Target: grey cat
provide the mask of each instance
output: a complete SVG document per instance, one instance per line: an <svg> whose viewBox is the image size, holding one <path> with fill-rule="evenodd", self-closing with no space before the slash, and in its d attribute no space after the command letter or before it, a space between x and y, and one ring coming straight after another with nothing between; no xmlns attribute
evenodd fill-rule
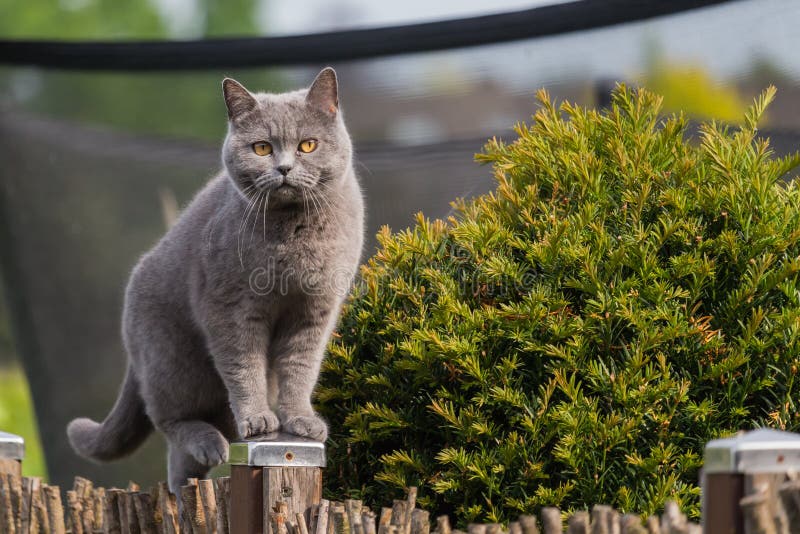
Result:
<svg viewBox="0 0 800 534"><path fill-rule="evenodd" d="M86 418L73 419L67 430L72 447L84 457L100 461L114 460L135 450L155 427L167 437L169 485L174 493L190 477L203 477L211 467L227 461L229 439L250 437L278 430L323 441L327 438L327 425L312 410L311 400L325 348L358 265L363 242L364 211L362 194L353 169L351 142L339 109L337 78L332 68L322 70L308 89L281 94L252 94L232 78L222 81L228 116L228 131L222 151L224 170L201 190L162 239L136 264L127 286L122 323L123 342L128 355L128 369L115 406L101 424Z"/></svg>

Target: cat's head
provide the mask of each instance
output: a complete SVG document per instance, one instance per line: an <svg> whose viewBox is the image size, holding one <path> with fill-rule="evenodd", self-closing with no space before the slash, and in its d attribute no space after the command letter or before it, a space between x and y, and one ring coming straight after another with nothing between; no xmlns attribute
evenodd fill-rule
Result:
<svg viewBox="0 0 800 534"><path fill-rule="evenodd" d="M243 195L250 199L269 191L269 202L290 203L304 202L305 193L328 194L334 190L350 165L352 148L339 108L337 78L333 68L324 68L308 89L279 94L251 93L239 83L227 77L223 82L223 91L228 114L228 132L223 148L223 161L228 174Z"/></svg>

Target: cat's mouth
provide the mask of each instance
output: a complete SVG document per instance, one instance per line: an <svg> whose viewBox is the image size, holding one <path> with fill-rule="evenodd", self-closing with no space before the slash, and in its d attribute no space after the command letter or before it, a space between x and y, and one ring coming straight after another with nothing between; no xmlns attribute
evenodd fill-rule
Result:
<svg viewBox="0 0 800 534"><path fill-rule="evenodd" d="M285 176L276 176L269 174L261 174L252 181L252 188L256 190L259 193L267 191L274 191L289 188L294 189L293 184L289 183Z"/></svg>

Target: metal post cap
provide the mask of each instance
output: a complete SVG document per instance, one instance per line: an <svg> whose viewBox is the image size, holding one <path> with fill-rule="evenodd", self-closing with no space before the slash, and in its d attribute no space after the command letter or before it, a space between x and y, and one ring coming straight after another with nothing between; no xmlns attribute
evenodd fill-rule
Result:
<svg viewBox="0 0 800 534"><path fill-rule="evenodd" d="M24 441L22 437L8 433L0 431L0 459L14 460L18 460L20 461L24 459Z"/></svg>
<svg viewBox="0 0 800 534"><path fill-rule="evenodd" d="M294 435L282 433L274 433L246 441L232 442L230 446L229 464L245 465L263 467L326 467L325 448L323 443Z"/></svg>
<svg viewBox="0 0 800 534"><path fill-rule="evenodd" d="M772 429L760 429L745 433L728 438L713 440L706 445L705 452L704 473L778 473L793 470L800 470L800 434L791 433Z"/></svg>

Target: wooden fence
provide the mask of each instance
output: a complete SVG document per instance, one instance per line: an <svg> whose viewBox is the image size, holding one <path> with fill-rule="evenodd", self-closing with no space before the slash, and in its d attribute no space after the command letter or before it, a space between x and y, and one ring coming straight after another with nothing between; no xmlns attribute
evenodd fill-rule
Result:
<svg viewBox="0 0 800 534"><path fill-rule="evenodd" d="M229 477L222 477L211 480L193 480L181 489L180 503L163 482L147 491L131 482L126 489L96 487L87 479L76 477L72 488L63 495L60 488L42 483L40 479L0 473L0 534L79 534L102 533L125 534L230 534L230 507L232 498ZM323 499L310 510L310 523L303 513L290 514L285 501L276 501L268 512L272 534L432 534L560 534L564 532L571 534L707 534L735 532L720 528L718 523L701 526L689 521L674 502L667 503L662 517L652 516L643 521L638 514L621 514L609 506L597 505L590 511L578 511L568 516L552 506L542 509L539 517L524 514L505 528L499 524L470 524L466 532L451 528L448 516L438 516L432 531L430 513L416 507L416 488L410 488L407 499L394 501L391 507L383 507L378 515L357 500L331 501ZM740 502L745 533L784 534L800 534L800 480L776 481L772 484L758 484L758 476L748 482L755 490Z"/></svg>
<svg viewBox="0 0 800 534"><path fill-rule="evenodd" d="M60 487L43 484L39 478L19 477L12 474L0 474L0 534L87 534L91 533L122 534L229 534L230 480L227 476L209 480L193 480L181 489L180 504L164 483L145 491L132 481L126 489L96 487L87 479L76 477L72 489L66 491L63 501ZM331 501L321 499L311 512L309 525L302 513L290 515L285 502L277 501L269 512L272 531L277 534L432 534L563 534L564 514L557 508L544 508L539 518L525 514L504 528L501 524L470 524L466 532L451 528L448 516L439 516L432 532L430 514L416 506L417 488L410 488L406 500L395 500L391 507L382 508L379 515L357 500ZM631 514L622 515L610 507L598 505L589 511L579 511L566 518L567 534L693 534L701 532L701 526L689 522L674 503L669 503L662 518L652 516L644 522L639 516Z"/></svg>
<svg viewBox="0 0 800 534"><path fill-rule="evenodd" d="M231 476L207 480L190 479L176 498L163 482L145 492L132 481L126 489L96 487L86 478L76 477L72 488L62 494L61 488L45 484L38 478L21 476L22 441L0 441L0 534L190 534L564 534L614 534L800 534L800 435L766 430L760 430L711 442L707 445L703 481L703 526L688 521L674 502L667 503L663 516L643 518L634 514L620 514L609 506L599 505L569 514L552 507L542 509L539 516L522 515L506 527L499 524L470 524L465 532L451 528L448 516L437 516L432 529L430 513L417 507L417 488L410 488L406 498L374 512L357 500L331 501L321 498L324 449L320 443L281 441L233 443L231 451L243 450L231 467Z"/></svg>

